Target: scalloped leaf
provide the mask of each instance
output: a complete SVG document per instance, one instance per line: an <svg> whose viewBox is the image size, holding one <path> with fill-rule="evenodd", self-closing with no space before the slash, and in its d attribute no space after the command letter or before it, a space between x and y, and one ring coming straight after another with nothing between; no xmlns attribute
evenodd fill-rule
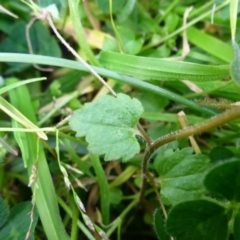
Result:
<svg viewBox="0 0 240 240"><path fill-rule="evenodd" d="M161 185L161 195L165 204L170 205L174 205L180 201L184 201L196 199L203 195L206 191L203 184L203 180L205 175L206 170L209 168L209 160L207 156L202 154L193 154L193 148L186 148L174 152L170 149L164 152L164 154L157 156L154 162L155 170L159 173Z"/></svg>
<svg viewBox="0 0 240 240"><path fill-rule="evenodd" d="M91 103L86 103L84 107L75 111L69 122L71 129L77 132L76 136L79 137L86 136L86 140L89 144L88 149L95 154L100 155L105 155L105 161L123 158L123 161L127 161L140 151L140 146L135 136L138 132L136 127L139 119L143 112L143 108L140 102L136 99L132 99L128 96L124 94L118 94L116 98L112 96L106 95Z"/></svg>
<svg viewBox="0 0 240 240"><path fill-rule="evenodd" d="M204 184L209 191L213 193L218 194L224 197L228 200L231 201L240 202L240 161L238 160L229 160L220 163L215 166L209 171L205 177L204 182Z"/></svg>
<svg viewBox="0 0 240 240"><path fill-rule="evenodd" d="M216 203L210 201L204 200L194 200L180 203L176 205L170 210L167 221L167 229L170 234L178 240L194 239L195 240L204 240L208 239L215 240L227 240L228 232L228 217L226 213L226 209L220 205Z"/></svg>

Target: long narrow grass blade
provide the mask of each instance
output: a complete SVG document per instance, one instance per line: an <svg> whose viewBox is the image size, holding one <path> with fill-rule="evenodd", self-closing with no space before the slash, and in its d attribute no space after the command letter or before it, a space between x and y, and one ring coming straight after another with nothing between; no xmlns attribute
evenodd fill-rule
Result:
<svg viewBox="0 0 240 240"><path fill-rule="evenodd" d="M178 103L182 104L197 112L207 114L205 115L211 116L215 115L215 112L207 108L201 107L197 104L174 93L155 85L151 84L147 82L141 81L135 78L120 74L113 71L107 70L103 68L95 67L91 67L99 74L106 77L114 79L120 82L125 83L150 92L153 92L161 96L174 101ZM74 61L58 58L43 56L24 54L4 53L0 53L0 62L4 61L5 62L13 62L32 63L56 66L61 67L74 69L86 72L90 72L81 63Z"/></svg>
<svg viewBox="0 0 240 240"><path fill-rule="evenodd" d="M38 174L37 179L38 189L35 189L35 198L36 204L41 220L43 226L47 237L47 239L68 240L70 239L66 232L62 221L60 215L57 202L56 195L53 184L52 179L47 163L41 142L39 142L38 137L31 133L22 133L18 132L18 135L15 135L16 138L22 140L20 147L22 152L26 152L21 156L24 158L24 162L26 162L29 175L31 174L33 164L38 162ZM13 107L19 109L34 125L37 121L32 103L29 92L25 86L9 91L10 102L15 106ZM14 80L8 83L10 84L14 83ZM14 119L15 124L20 125Z"/></svg>
<svg viewBox="0 0 240 240"><path fill-rule="evenodd" d="M37 78L26 80L19 81L13 84L0 88L0 95L10 90L15 88L26 84L35 82L45 80L47 79L44 77L40 77L42 78Z"/></svg>
<svg viewBox="0 0 240 240"><path fill-rule="evenodd" d="M33 129L39 128L34 124L28 119L12 105L6 101L6 100L1 97L0 98L0 108L3 111L13 119L20 123L27 128L35 128ZM48 139L46 134L42 131L36 133L39 137L45 140L47 140Z"/></svg>

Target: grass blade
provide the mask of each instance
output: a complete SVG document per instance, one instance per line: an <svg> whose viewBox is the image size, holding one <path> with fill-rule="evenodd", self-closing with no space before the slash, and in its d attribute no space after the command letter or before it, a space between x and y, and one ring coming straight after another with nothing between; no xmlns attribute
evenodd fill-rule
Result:
<svg viewBox="0 0 240 240"><path fill-rule="evenodd" d="M207 108L201 107L195 103L181 96L169 91L157 86L151 84L146 82L141 81L135 78L123 75L112 71L97 67L92 67L97 73L103 76L114 79L120 82L129 84L143 90L149 91L158 94L158 95L174 101L180 104L182 104L199 113L206 114L207 116L211 116L215 115L215 112ZM4 53L0 53L0 62L20 62L41 64L69 68L78 70L88 72L88 71L83 65L78 62L64 59L51 57L34 55L24 54Z"/></svg>
<svg viewBox="0 0 240 240"><path fill-rule="evenodd" d="M0 109L1 109L13 119L20 123L27 128L39 128L34 124L20 112L12 105L5 100L4 98L0 97ZM36 133L39 137L45 140L47 140L48 139L46 134L43 132L41 131Z"/></svg>
<svg viewBox="0 0 240 240"><path fill-rule="evenodd" d="M103 221L104 224L107 225L109 224L110 206L110 201L109 197L110 197L108 184L105 173L100 162L100 160L98 156L94 154L90 153L90 159L92 163L97 177L97 181L99 185L100 190L101 206L101 210Z"/></svg>
<svg viewBox="0 0 240 240"><path fill-rule="evenodd" d="M23 85L30 83L36 82L39 81L46 80L46 78L44 77L40 77L42 78L37 78L26 80L19 81L13 84L0 88L0 95L14 88L16 88Z"/></svg>
<svg viewBox="0 0 240 240"><path fill-rule="evenodd" d="M36 191L35 199L37 208L46 234L49 240L53 239L64 240L70 239L68 235L67 235L60 217L56 196L52 180L46 160L41 142L39 148L39 154L37 154L37 136L31 133L20 133L15 137L24 140L20 146L22 151L27 152L22 156L27 159L24 160L27 164L28 173L31 174L32 168L33 163L38 159L38 185L39 187ZM36 118L29 93L25 85L18 88L10 91L9 90L9 95L11 103L20 111L33 122L36 123ZM12 79L7 83L12 84L16 82L16 79Z"/></svg>

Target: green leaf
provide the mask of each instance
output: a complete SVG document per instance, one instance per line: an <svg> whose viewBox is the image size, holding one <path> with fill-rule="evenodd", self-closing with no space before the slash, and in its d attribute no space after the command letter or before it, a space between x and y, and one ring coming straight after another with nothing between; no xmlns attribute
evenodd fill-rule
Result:
<svg viewBox="0 0 240 240"><path fill-rule="evenodd" d="M234 155L232 151L231 151L227 148L218 146L218 147L213 148L210 153L209 155L211 162L215 162L220 161L227 160L233 157Z"/></svg>
<svg viewBox="0 0 240 240"><path fill-rule="evenodd" d="M240 50L238 44L234 41L233 40L233 44L234 58L232 62L231 61L230 70L232 78L239 87L240 85L240 70L239 72L240 64Z"/></svg>
<svg viewBox="0 0 240 240"><path fill-rule="evenodd" d="M122 159L125 161L131 158L140 151L139 143L135 137L136 131L136 126L139 119L143 112L143 108L140 102L136 99L132 99L128 96L124 94L118 94L116 98L112 96L106 95L91 103L87 103L82 109L75 111L69 122L71 129L77 132L76 136L80 137L85 136L87 141L89 144L88 150L98 155L105 154L105 160Z"/></svg>
<svg viewBox="0 0 240 240"><path fill-rule="evenodd" d="M203 113L209 116L215 116L216 112L208 108L201 107L196 103L185 98L173 92L147 82L141 81L138 79L124 75L119 74L115 72L102 68L91 66L97 73L103 76L114 79L121 83L126 83L130 85L138 88L145 91L157 94L157 95L168 99L178 103L182 104L195 111L199 113ZM47 64L55 66L74 69L79 70L85 72L89 72L89 70L80 63L75 61L68 60L60 58L55 58L51 57L25 54L1 53L0 54L0 62L20 62L42 64ZM227 65L227 70L229 73L229 65ZM158 67L162 66L160 62ZM169 66L165 66L165 68L169 68ZM137 72L140 69L136 69Z"/></svg>
<svg viewBox="0 0 240 240"><path fill-rule="evenodd" d="M60 216L59 210L57 202L56 195L48 165L46 159L43 148L41 143L38 142L37 136L31 133L15 132L15 138L21 141L20 149L21 149L23 160L27 165L29 175L32 171L32 165L35 160L38 159L38 185L39 187L35 194L35 200L39 215L46 235L48 239L68 240L69 238L64 227L62 220ZM32 103L31 96L26 86L22 86L15 89L9 90L9 98L11 103L24 115L35 124L37 122L34 109ZM7 81L7 84L14 84L18 79L12 78ZM39 145L38 151L37 148L38 143ZM1 240L6 238L0 238Z"/></svg>
<svg viewBox="0 0 240 240"><path fill-rule="evenodd" d="M230 3L230 23L231 31L232 39L235 40L236 30L237 21L238 9L238 4L239 0L231 0Z"/></svg>
<svg viewBox="0 0 240 240"><path fill-rule="evenodd" d="M116 51L117 53L118 49L118 46L116 40L108 37L105 37L103 43L102 50L107 51Z"/></svg>
<svg viewBox="0 0 240 240"><path fill-rule="evenodd" d="M179 21L179 17L178 15L174 13L170 13L165 19L165 28L168 33L170 33L174 31L175 31L178 26Z"/></svg>
<svg viewBox="0 0 240 240"><path fill-rule="evenodd" d="M143 43L142 39L137 39L139 40L132 40L128 42L124 45L124 49L126 53L132 54L134 55L139 53L142 47L142 43Z"/></svg>
<svg viewBox="0 0 240 240"><path fill-rule="evenodd" d="M12 89L19 87L19 86L31 83L38 81L46 80L47 79L43 77L41 78L36 78L25 80L20 81L22 82L18 81L20 82L16 82L10 85L5 86L0 88L0 95Z"/></svg>
<svg viewBox="0 0 240 240"><path fill-rule="evenodd" d="M162 215L162 211L159 209L158 208L155 212L153 218L154 216L154 220L153 222L155 231L158 237L158 239L163 240L169 240L170 238L170 237L167 233L165 227L165 223Z"/></svg>
<svg viewBox="0 0 240 240"><path fill-rule="evenodd" d="M110 1L112 1L112 12L114 13L122 9L126 1L127 0L96 0L96 2L99 8L105 13L110 13Z"/></svg>
<svg viewBox="0 0 240 240"><path fill-rule="evenodd" d="M39 21L35 22L30 29L30 36L33 52L33 53L38 54L43 54L43 55L59 57L61 56L61 52L56 40L53 36L50 35L48 28ZM26 23L22 21L19 21L14 24L10 33L7 38L2 41L0 45L0 51L3 52L27 53L29 53L29 50L26 38ZM21 68L29 66L29 64L21 63L8 63L13 69L18 70Z"/></svg>
<svg viewBox="0 0 240 240"><path fill-rule="evenodd" d="M110 70L112 70L122 74L124 74L138 78L141 80L157 80L161 81L165 80L170 81L187 79L191 81L202 81L206 82L210 81L221 80L230 76L229 65L212 65L196 64L189 62L185 62L171 61L164 59L145 57L119 53L102 51L99 57L99 61L102 66ZM230 49L231 52L231 46Z"/></svg>
<svg viewBox="0 0 240 240"><path fill-rule="evenodd" d="M224 7L221 10L220 8L219 15L223 20L231 19L233 17L230 15L234 14L230 8L234 7L235 9L236 7L237 6L233 6L232 2L235 1L239 1L237 0L230 0L230 5L228 5ZM223 3L225 1L223 0L215 0L216 3L219 4ZM237 9L236 9L239 14L240 11L240 4L238 4ZM228 6L232 5L231 6L231 7Z"/></svg>
<svg viewBox="0 0 240 240"><path fill-rule="evenodd" d="M107 225L109 224L110 208L110 203L109 190L107 178L101 163L99 158L98 156L91 153L90 155L90 159L92 163L94 170L96 174L97 181L99 185L100 192L101 206L101 210L103 222L106 226Z"/></svg>
<svg viewBox="0 0 240 240"><path fill-rule="evenodd" d="M208 190L214 193L220 194L221 195L230 201L240 201L240 161L238 160L229 160L231 161L221 163L214 167L206 176L204 182L204 184Z"/></svg>
<svg viewBox="0 0 240 240"><path fill-rule="evenodd" d="M166 151L155 159L154 165L156 170L160 175L161 189L161 195L165 204L175 204L181 201L192 200L198 198L205 193L205 189L203 185L204 172L206 171L209 165L209 160L206 156L201 154L193 155L192 152L193 152L192 148L186 148L182 150L178 150L174 152L170 149Z"/></svg>
<svg viewBox="0 0 240 240"><path fill-rule="evenodd" d="M121 39L123 46L124 52L128 54L135 55L140 52L141 49L144 41L142 37L137 36L135 31L128 26L121 26L117 28L117 29L119 36Z"/></svg>
<svg viewBox="0 0 240 240"><path fill-rule="evenodd" d="M66 6L67 4L67 0L39 0L39 5L42 7L46 7L52 4L54 4L59 7L62 6Z"/></svg>
<svg viewBox="0 0 240 240"><path fill-rule="evenodd" d="M1 198L0 199L0 228L2 227L7 220L7 219L9 215L9 210L8 206L5 201Z"/></svg>
<svg viewBox="0 0 240 240"><path fill-rule="evenodd" d="M111 188L109 192L110 196L110 203L114 205L117 205L121 203L123 197L123 193L121 189L117 188L113 188L112 190Z"/></svg>
<svg viewBox="0 0 240 240"><path fill-rule="evenodd" d="M238 211L235 217L234 224L234 240L240 240L240 226L239 228L240 224L240 211Z"/></svg>
<svg viewBox="0 0 240 240"><path fill-rule="evenodd" d="M32 207L32 203L30 202L25 202L17 205L11 209L10 214L8 220L1 229L0 232L0 239L16 240L16 239L20 240L24 240L28 231L30 224L30 218L29 212L31 212ZM33 233L38 220L38 214L35 206L33 217L33 222L31 230L31 234L28 240L32 240L35 238L34 237Z"/></svg>
<svg viewBox="0 0 240 240"><path fill-rule="evenodd" d="M231 45L202 31L201 30L194 27L189 27L187 30L187 35L188 41L201 49L205 51L213 56L217 57L219 59L220 63L225 62L229 63L231 60L233 56L231 48Z"/></svg>
<svg viewBox="0 0 240 240"><path fill-rule="evenodd" d="M228 221L227 215L225 213L225 208L215 203L209 201L203 200L196 201L190 201L184 202L174 206L169 213L167 221L167 229L170 234L180 240L192 239L197 240L204 240L208 239L215 240L226 240L228 234L227 229L228 229L227 225Z"/></svg>
<svg viewBox="0 0 240 240"><path fill-rule="evenodd" d="M138 98L141 102L144 108L144 115L146 111L147 112L151 112L158 115L157 119L154 120L156 121L160 121L158 120L165 121L160 119L159 115L162 116L163 116L166 114L171 114L169 113L165 113L163 109L169 104L169 100L163 97L158 96L157 94L144 91L141 91L139 95L138 94ZM178 121L176 119L175 113L174 115L174 122ZM166 121L167 121L171 118L168 116ZM157 102L156 100L157 98Z"/></svg>
<svg viewBox="0 0 240 240"><path fill-rule="evenodd" d="M121 10L117 15L116 18L117 16L117 21L120 22L122 22L126 20L132 12L134 8L136 1L137 0L128 0Z"/></svg>

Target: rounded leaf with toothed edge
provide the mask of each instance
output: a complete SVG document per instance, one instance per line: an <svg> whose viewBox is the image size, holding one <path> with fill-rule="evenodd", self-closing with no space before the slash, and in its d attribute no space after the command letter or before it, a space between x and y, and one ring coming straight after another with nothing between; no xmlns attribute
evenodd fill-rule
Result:
<svg viewBox="0 0 240 240"><path fill-rule="evenodd" d="M214 202L205 200L196 200L192 201L188 201L180 203L174 206L170 211L168 217L166 226L169 234L170 234L178 240L194 239L195 240L204 240L208 239L215 240L227 240L228 232L228 216L225 208L218 204Z"/></svg>
<svg viewBox="0 0 240 240"><path fill-rule="evenodd" d="M207 174L204 180L204 184L207 189L211 192L222 196L228 200L231 201L240 202L240 163L239 159L232 159L234 160L230 160L222 162L221 162L212 168Z"/></svg>
<svg viewBox="0 0 240 240"><path fill-rule="evenodd" d="M140 151L140 146L135 136L137 132L137 123L143 112L143 108L141 104L137 99L131 98L129 96L119 93L115 99L115 97L108 95L103 96L91 103L86 103L84 107L74 112L74 113L69 122L71 129L77 132L76 136L79 137L86 136L86 139L89 144L88 150L98 155L105 155L105 161L111 160L122 159L123 161L127 161Z"/></svg>
<svg viewBox="0 0 240 240"><path fill-rule="evenodd" d="M203 184L203 180L206 172L210 166L208 157L202 154L193 154L193 148L185 148L181 150L177 150L174 152L170 149L159 155L155 158L154 165L155 169L158 173L160 177L161 187L161 196L163 200L166 205L172 205L176 204L180 201L183 201L197 199L203 195L206 191Z"/></svg>

